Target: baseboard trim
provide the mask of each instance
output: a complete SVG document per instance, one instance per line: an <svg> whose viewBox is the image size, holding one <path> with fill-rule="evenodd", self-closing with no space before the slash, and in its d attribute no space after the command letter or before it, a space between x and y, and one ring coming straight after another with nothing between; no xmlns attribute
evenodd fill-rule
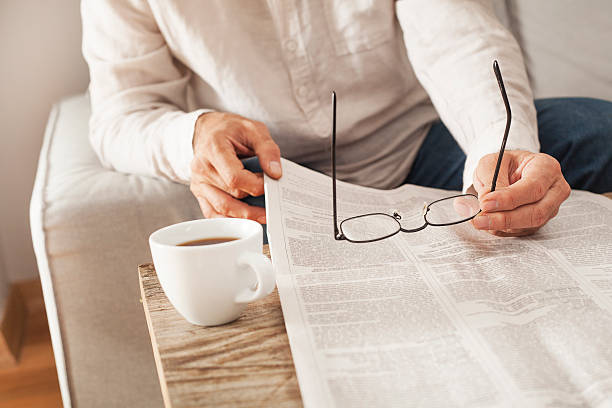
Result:
<svg viewBox="0 0 612 408"><path fill-rule="evenodd" d="M19 288L16 284L12 284L8 296L3 315L0 319L0 367L5 367L17 365L19 359L27 316L27 308L23 297Z"/></svg>

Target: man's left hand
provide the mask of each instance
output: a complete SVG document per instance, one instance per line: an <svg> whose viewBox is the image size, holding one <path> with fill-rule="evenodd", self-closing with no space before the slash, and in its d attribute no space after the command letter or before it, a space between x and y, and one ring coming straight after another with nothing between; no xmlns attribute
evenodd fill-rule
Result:
<svg viewBox="0 0 612 408"><path fill-rule="evenodd" d="M554 158L546 154L517 150L504 152L494 193L490 191L498 155L498 153L486 155L480 160L474 175L474 187L478 194L482 212L471 221L477 229L485 230L495 235L502 236L519 236L532 234L545 224L557 214L560 206L569 196L571 189L563 176L559 162Z"/></svg>

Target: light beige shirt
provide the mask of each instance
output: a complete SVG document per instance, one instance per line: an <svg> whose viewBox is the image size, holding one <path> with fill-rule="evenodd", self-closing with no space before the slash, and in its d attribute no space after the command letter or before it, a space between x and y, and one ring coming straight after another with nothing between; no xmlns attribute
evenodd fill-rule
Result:
<svg viewBox="0 0 612 408"><path fill-rule="evenodd" d="M89 137L103 164L119 171L162 177L185 183L189 182L193 131L197 115L209 110L232 112L265 123L284 157L323 172L330 171L331 90L338 91L338 125L337 157L339 178L355 183L387 189L402 184L433 121L440 117L467 154L463 185L469 186L479 158L499 149L506 119L504 107L492 69L492 60L499 61L512 107L513 120L507 148L538 151L536 115L520 49L510 33L496 20L488 1L464 0L225 0L210 1L178 0L83 0L83 52L90 68L92 113Z"/></svg>

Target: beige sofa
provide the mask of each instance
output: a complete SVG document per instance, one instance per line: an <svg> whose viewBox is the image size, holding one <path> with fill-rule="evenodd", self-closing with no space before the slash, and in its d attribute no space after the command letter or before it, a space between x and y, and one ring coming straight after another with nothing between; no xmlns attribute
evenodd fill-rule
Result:
<svg viewBox="0 0 612 408"><path fill-rule="evenodd" d="M186 187L166 181L118 173L103 168L89 144L88 135L89 100L85 94L61 101L52 110L44 140L31 205L32 234L41 278L64 405L84 407L154 407L163 405L149 337L140 299L136 266L151 259L147 243L148 235L156 229L169 224L200 217L197 203Z"/></svg>
<svg viewBox="0 0 612 408"><path fill-rule="evenodd" d="M85 94L60 101L52 110L44 139L31 205L32 235L40 272L64 405L83 407L162 407L162 400L138 287L137 264L151 260L146 238L152 231L165 225L200 217L197 203L185 186L151 178L117 173L103 168L89 145L88 136L89 101ZM495 1L496 12L518 37L523 47L536 96L580 95L612 99L612 61L608 44L612 31L605 17L612 14L612 3L607 0L584 2L566 0L522 1Z"/></svg>

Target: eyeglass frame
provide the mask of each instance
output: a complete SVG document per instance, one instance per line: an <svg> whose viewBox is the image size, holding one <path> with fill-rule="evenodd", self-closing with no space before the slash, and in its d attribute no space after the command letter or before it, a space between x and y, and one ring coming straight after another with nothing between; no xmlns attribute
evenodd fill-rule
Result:
<svg viewBox="0 0 612 408"><path fill-rule="evenodd" d="M404 229L399 221L402 217L396 212L392 215L380 212L363 214L343 219L338 226L337 210L336 175L336 103L337 97L335 91L332 91L332 98L333 116L331 152L332 166L332 189L333 203L334 235L335 241L344 240L354 243L367 243L374 242L389 238L401 232L411 233L420 231L424 229L428 226L449 226L458 224L469 221L478 215L483 210L480 210L472 216L455 222L438 224L429 222L426 217L432 205L441 201L459 197L474 196L477 200L478 197L470 193L451 196L442 198L429 203L424 207L423 212L424 224L418 228L410 229ZM398 223L399 227L394 233L378 238L369 240L357 241L349 239L341 232L343 223L353 219L373 215L383 215L392 218ZM494 192L500 169L512 119L511 109L497 60L493 60L493 68L499 87L506 112L506 124L502 141L493 177L490 192Z"/></svg>

